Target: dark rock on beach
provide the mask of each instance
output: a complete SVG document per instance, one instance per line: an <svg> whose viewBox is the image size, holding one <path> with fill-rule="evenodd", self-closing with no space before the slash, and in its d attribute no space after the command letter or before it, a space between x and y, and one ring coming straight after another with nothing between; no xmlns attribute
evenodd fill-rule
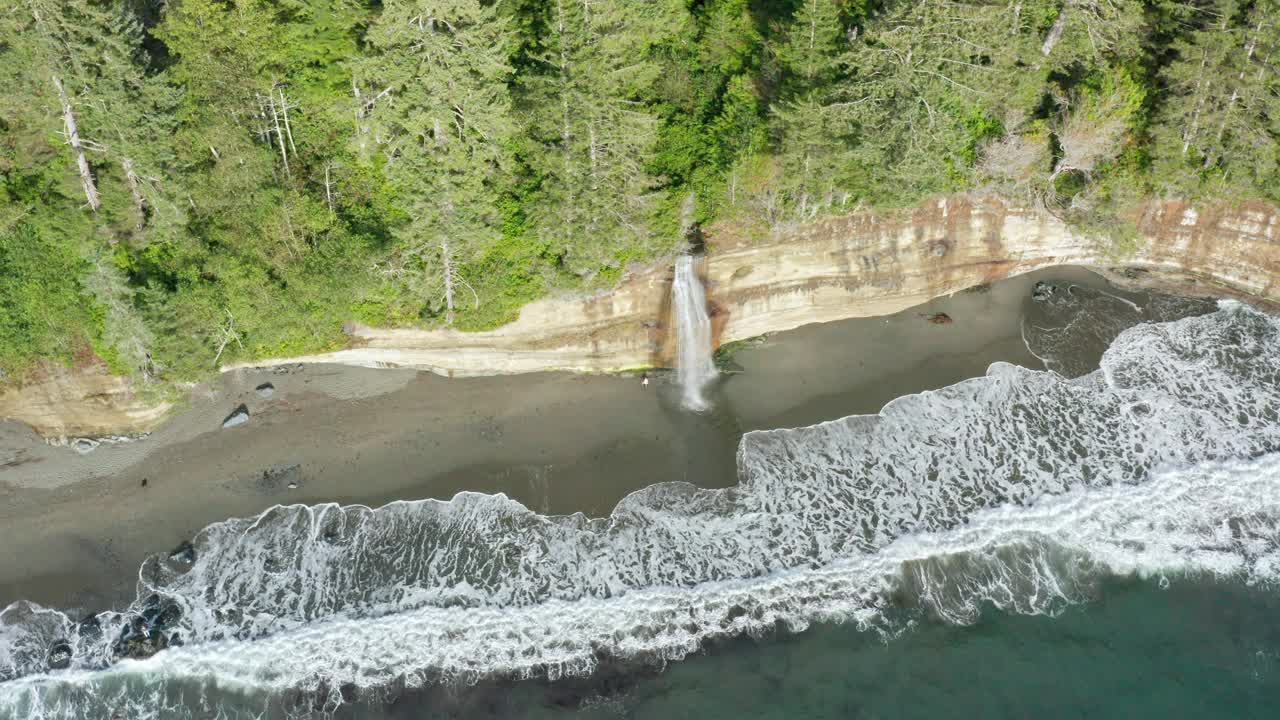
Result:
<svg viewBox="0 0 1280 720"><path fill-rule="evenodd" d="M263 470L254 482L257 491L266 494L278 492L283 488L295 489L301 485L302 481L300 468L300 464L289 464L287 465L276 465Z"/></svg>
<svg viewBox="0 0 1280 720"><path fill-rule="evenodd" d="M270 398L274 395L275 389L273 383L268 382L258 385L255 390L259 397L266 399Z"/></svg>
<svg viewBox="0 0 1280 720"><path fill-rule="evenodd" d="M76 626L76 634L83 639L90 639L97 638L101 633L101 626L98 614L89 614L82 619Z"/></svg>
<svg viewBox="0 0 1280 720"><path fill-rule="evenodd" d="M240 426L246 424L250 418L250 414L246 405L241 404L229 415L225 419L222 424L222 428L226 429Z"/></svg>

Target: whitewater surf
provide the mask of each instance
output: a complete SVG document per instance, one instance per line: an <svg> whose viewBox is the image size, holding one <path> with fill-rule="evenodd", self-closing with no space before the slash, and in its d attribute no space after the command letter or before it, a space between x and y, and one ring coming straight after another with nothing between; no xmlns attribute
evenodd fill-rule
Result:
<svg viewBox="0 0 1280 720"><path fill-rule="evenodd" d="M1130 328L1113 341L1097 371L1075 378L997 363L983 377L894 401L877 415L850 417L809 427L748 433L738 448L739 486L707 491L684 483L660 483L626 497L608 518L542 516L505 497L463 493L448 501L397 502L377 509L331 505L276 507L255 518L213 524L193 539L192 557L155 556L140 569L138 600L130 610L78 620L57 611L15 603L0 615L0 718L311 716L397 688L495 677L556 677L591 673L602 661L650 663L681 659L711 639L837 621L893 636L922 616L971 623L984 603L1016 613L1049 614L1090 599L1099 580L1116 575L1213 575L1264 585L1276 582L1280 561L1280 322L1239 304L1227 302L1210 315ZM120 642L146 613L167 647L146 660L120 659Z"/></svg>

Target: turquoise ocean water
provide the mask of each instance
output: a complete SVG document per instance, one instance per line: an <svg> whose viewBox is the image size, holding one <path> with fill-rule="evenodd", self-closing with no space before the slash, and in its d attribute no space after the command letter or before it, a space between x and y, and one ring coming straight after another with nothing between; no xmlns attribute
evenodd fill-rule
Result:
<svg viewBox="0 0 1280 720"><path fill-rule="evenodd" d="M1056 617L1007 614L988 608L976 625L960 627L925 619L893 640L844 625L820 625L798 634L778 633L759 639L741 638L715 645L660 672L605 675L583 682L491 684L456 692L438 690L406 696L398 706L366 717L409 718L459 718L472 717L688 720L822 718L836 719L953 718L1273 718L1280 715L1280 591L1228 581L1185 578L1171 581L1126 579L1103 582L1094 601L1069 608Z"/></svg>

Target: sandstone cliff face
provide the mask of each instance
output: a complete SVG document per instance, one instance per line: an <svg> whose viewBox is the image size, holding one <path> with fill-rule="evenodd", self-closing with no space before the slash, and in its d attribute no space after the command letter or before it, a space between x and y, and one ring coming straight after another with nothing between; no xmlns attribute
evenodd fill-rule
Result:
<svg viewBox="0 0 1280 720"><path fill-rule="evenodd" d="M1149 271L1186 289L1247 297L1266 302L1280 300L1280 210L1262 203L1194 208L1177 202L1149 203L1136 218L1139 234L1135 246L1116 256L1110 242L1087 237L1046 212L1011 207L997 198L962 195L937 199L908 212L854 214L806 224L766 242L753 243L711 234L703 270L718 342L729 342L812 323L892 313L956 291L1047 266L1067 264ZM616 290L590 297L547 298L526 306L517 321L493 331L477 333L359 328L353 332L358 348L319 355L257 362L252 365L317 362L424 369L453 377L552 370L609 371L669 364L672 349L669 337L671 268L665 264L627 278ZM34 386L3 395L0 413L26 420L46 434L89 434L93 428L111 427L110 432L134 431L155 421L151 411L129 405L131 395L102 377L86 385L81 395L70 386ZM114 405L114 415L99 412Z"/></svg>
<svg viewBox="0 0 1280 720"><path fill-rule="evenodd" d="M891 214L861 213L811 223L763 244L712 237L703 270L719 342L729 342L812 323L892 313L956 291L1047 266L1069 264L1140 269L1180 276L1180 284L1209 283L1213 292L1273 300L1280 296L1280 211L1264 204L1194 209L1179 203L1153 203L1142 209L1137 246L1123 256L1108 255L1111 243L1084 236L1048 213L1010 207L997 198L961 195L938 199L916 209ZM360 328L354 332L362 347L282 362L337 362L373 366L421 368L448 375L477 375L551 370L604 371L669 364L670 269L664 266L628 278L615 291L588 298L548 298L526 306L517 321L491 332L474 333Z"/></svg>
<svg viewBox="0 0 1280 720"><path fill-rule="evenodd" d="M29 425L46 438L94 437L148 432L162 421L171 406L167 404L154 405L145 403L137 397L126 379L111 375L101 366L75 371L58 371L37 382L0 392L0 418L18 420Z"/></svg>

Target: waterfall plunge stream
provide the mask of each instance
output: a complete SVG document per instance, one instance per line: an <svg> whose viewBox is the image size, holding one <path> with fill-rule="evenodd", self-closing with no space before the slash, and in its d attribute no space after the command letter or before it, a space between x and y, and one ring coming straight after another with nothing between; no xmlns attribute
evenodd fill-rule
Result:
<svg viewBox="0 0 1280 720"><path fill-rule="evenodd" d="M716 375L716 369L712 357L712 344L711 329L704 289L696 271L696 257L689 255L680 255L676 261L673 288L673 311L675 322L678 379L682 387L682 402L686 408L696 411L707 409L708 403L704 395L705 388Z"/></svg>

